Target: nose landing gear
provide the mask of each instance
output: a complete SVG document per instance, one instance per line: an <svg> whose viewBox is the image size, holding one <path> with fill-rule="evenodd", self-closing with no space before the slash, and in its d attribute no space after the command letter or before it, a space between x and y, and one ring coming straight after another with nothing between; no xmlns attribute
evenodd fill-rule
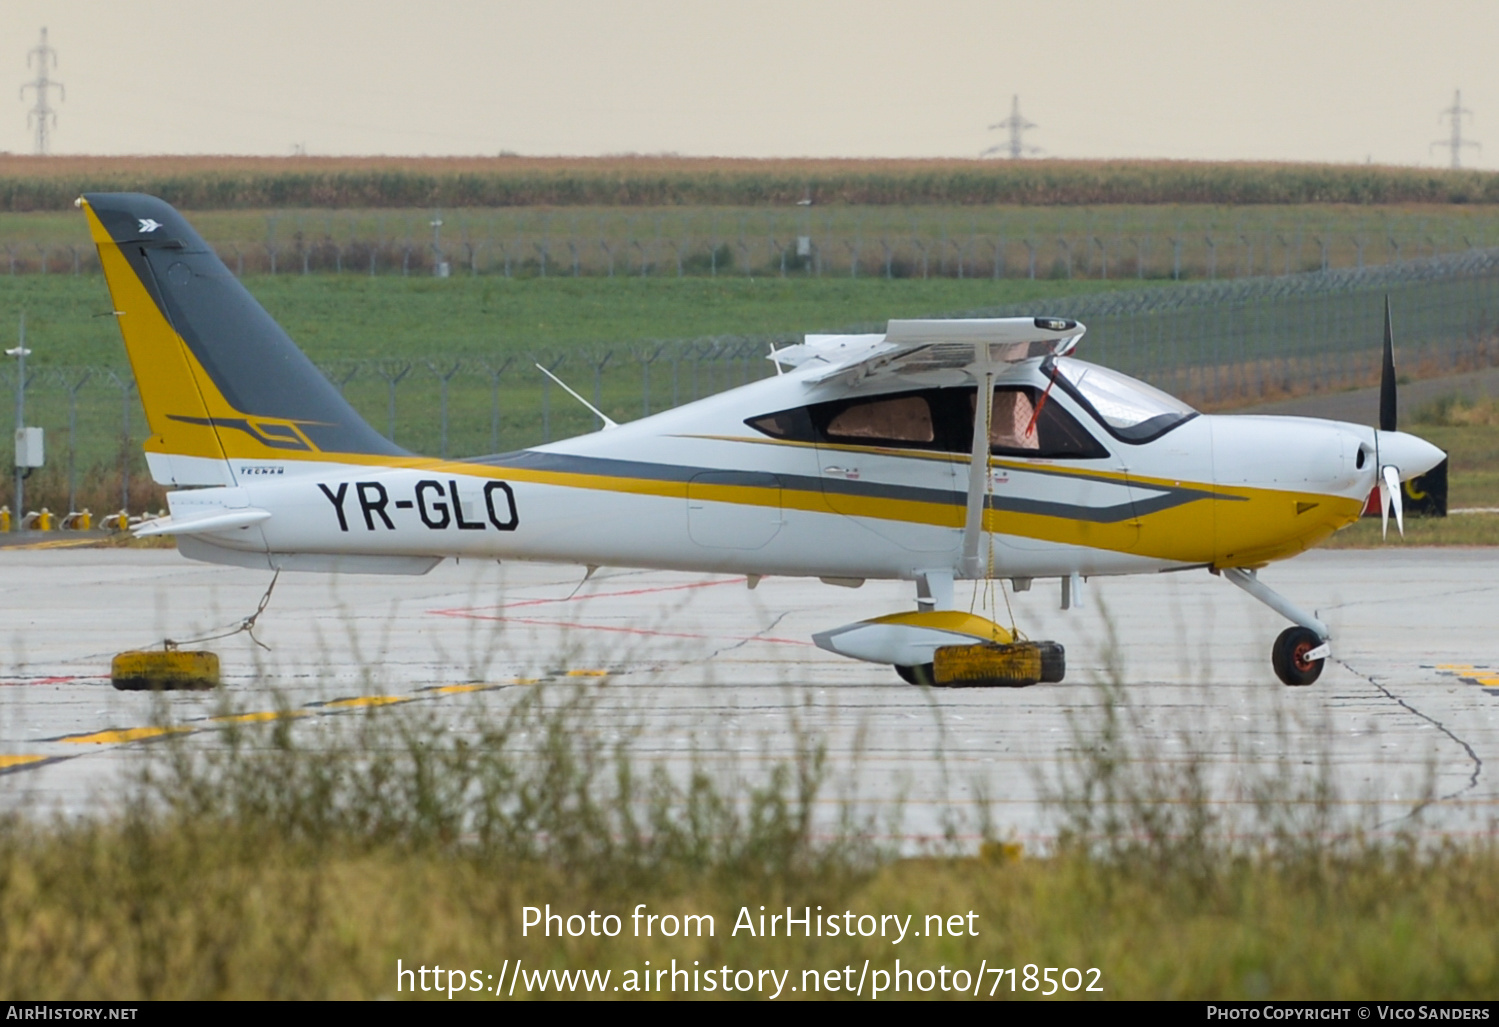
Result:
<svg viewBox="0 0 1499 1027"><path fill-rule="evenodd" d="M1259 581L1254 571L1240 568L1228 568L1221 571L1223 576L1252 596L1296 623L1278 636L1272 649L1272 665L1278 678L1289 687L1311 685L1320 676L1325 660L1330 654L1330 631L1320 619L1307 613Z"/></svg>

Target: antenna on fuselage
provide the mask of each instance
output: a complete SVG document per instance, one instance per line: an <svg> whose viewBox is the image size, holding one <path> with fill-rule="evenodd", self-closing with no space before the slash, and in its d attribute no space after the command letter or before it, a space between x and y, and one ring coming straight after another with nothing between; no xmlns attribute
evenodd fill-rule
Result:
<svg viewBox="0 0 1499 1027"><path fill-rule="evenodd" d="M619 427L618 423L611 419L596 407L590 403L552 372L538 362L535 366L601 420L603 427L603 431Z"/></svg>
<svg viewBox="0 0 1499 1027"><path fill-rule="evenodd" d="M770 357L776 369L776 374L779 376L784 374L784 369L777 357L778 351L774 342L769 343Z"/></svg>

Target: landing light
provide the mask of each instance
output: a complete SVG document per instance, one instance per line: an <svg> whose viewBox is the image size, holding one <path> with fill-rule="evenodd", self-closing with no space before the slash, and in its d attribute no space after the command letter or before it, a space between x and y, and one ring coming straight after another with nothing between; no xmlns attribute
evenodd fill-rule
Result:
<svg viewBox="0 0 1499 1027"><path fill-rule="evenodd" d="M1035 325L1039 329L1055 331L1064 331L1076 327L1076 323L1074 320L1053 318L1037 318L1033 320Z"/></svg>

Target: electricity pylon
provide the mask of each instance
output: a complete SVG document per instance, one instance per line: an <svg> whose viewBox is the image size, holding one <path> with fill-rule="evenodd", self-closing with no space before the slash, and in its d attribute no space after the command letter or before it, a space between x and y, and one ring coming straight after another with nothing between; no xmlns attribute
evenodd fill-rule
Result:
<svg viewBox="0 0 1499 1027"><path fill-rule="evenodd" d="M1464 147L1481 148L1479 143L1463 139L1461 134L1462 116L1466 113L1471 119L1473 111L1462 108L1460 90L1454 92L1454 101L1451 107L1443 110L1439 116L1450 118L1451 124L1451 134L1449 140L1433 142L1430 148L1443 147L1450 149L1451 169L1460 169L1460 155Z"/></svg>
<svg viewBox="0 0 1499 1027"><path fill-rule="evenodd" d="M35 152L38 156L47 154L49 146L49 129L56 126L57 116L50 104L50 90L56 88L59 92L59 98L65 101L65 89L62 83L48 79L49 57L53 69L57 64L57 53L47 43L47 29L42 27L38 45L29 51L27 63L30 68L35 61L37 72L36 80L22 85L20 95L23 101L27 88L35 90L35 104L28 114L28 125L34 124L36 133Z"/></svg>
<svg viewBox="0 0 1499 1027"><path fill-rule="evenodd" d="M1018 95L1013 95L1012 100L1012 108L1009 118L990 126L988 130L1008 129L1008 142L999 144L984 151L980 156L986 156L1005 151L1011 159L1020 159L1027 153L1042 153L1041 148L1023 144L1023 132L1038 126L1021 116L1018 105Z"/></svg>

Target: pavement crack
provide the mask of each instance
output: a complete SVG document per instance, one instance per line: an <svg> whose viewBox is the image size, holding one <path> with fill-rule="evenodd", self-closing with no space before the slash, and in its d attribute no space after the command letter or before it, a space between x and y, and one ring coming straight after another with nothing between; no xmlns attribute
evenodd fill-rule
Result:
<svg viewBox="0 0 1499 1027"><path fill-rule="evenodd" d="M1469 742L1460 737L1441 721L1417 708L1370 675L1356 669L1342 660L1335 660L1346 669L1366 681L1386 697L1419 718L1429 723L1457 744L1465 751L1473 766L1468 782L1462 787L1450 793L1423 800L1398 820L1412 818L1436 802L1451 800L1477 787L1483 767L1483 761Z"/></svg>
<svg viewBox="0 0 1499 1027"><path fill-rule="evenodd" d="M757 641L770 632L774 630L790 611L784 611L754 634L738 641L731 645L714 650L700 662L706 662L726 653L740 648L753 641Z"/></svg>

